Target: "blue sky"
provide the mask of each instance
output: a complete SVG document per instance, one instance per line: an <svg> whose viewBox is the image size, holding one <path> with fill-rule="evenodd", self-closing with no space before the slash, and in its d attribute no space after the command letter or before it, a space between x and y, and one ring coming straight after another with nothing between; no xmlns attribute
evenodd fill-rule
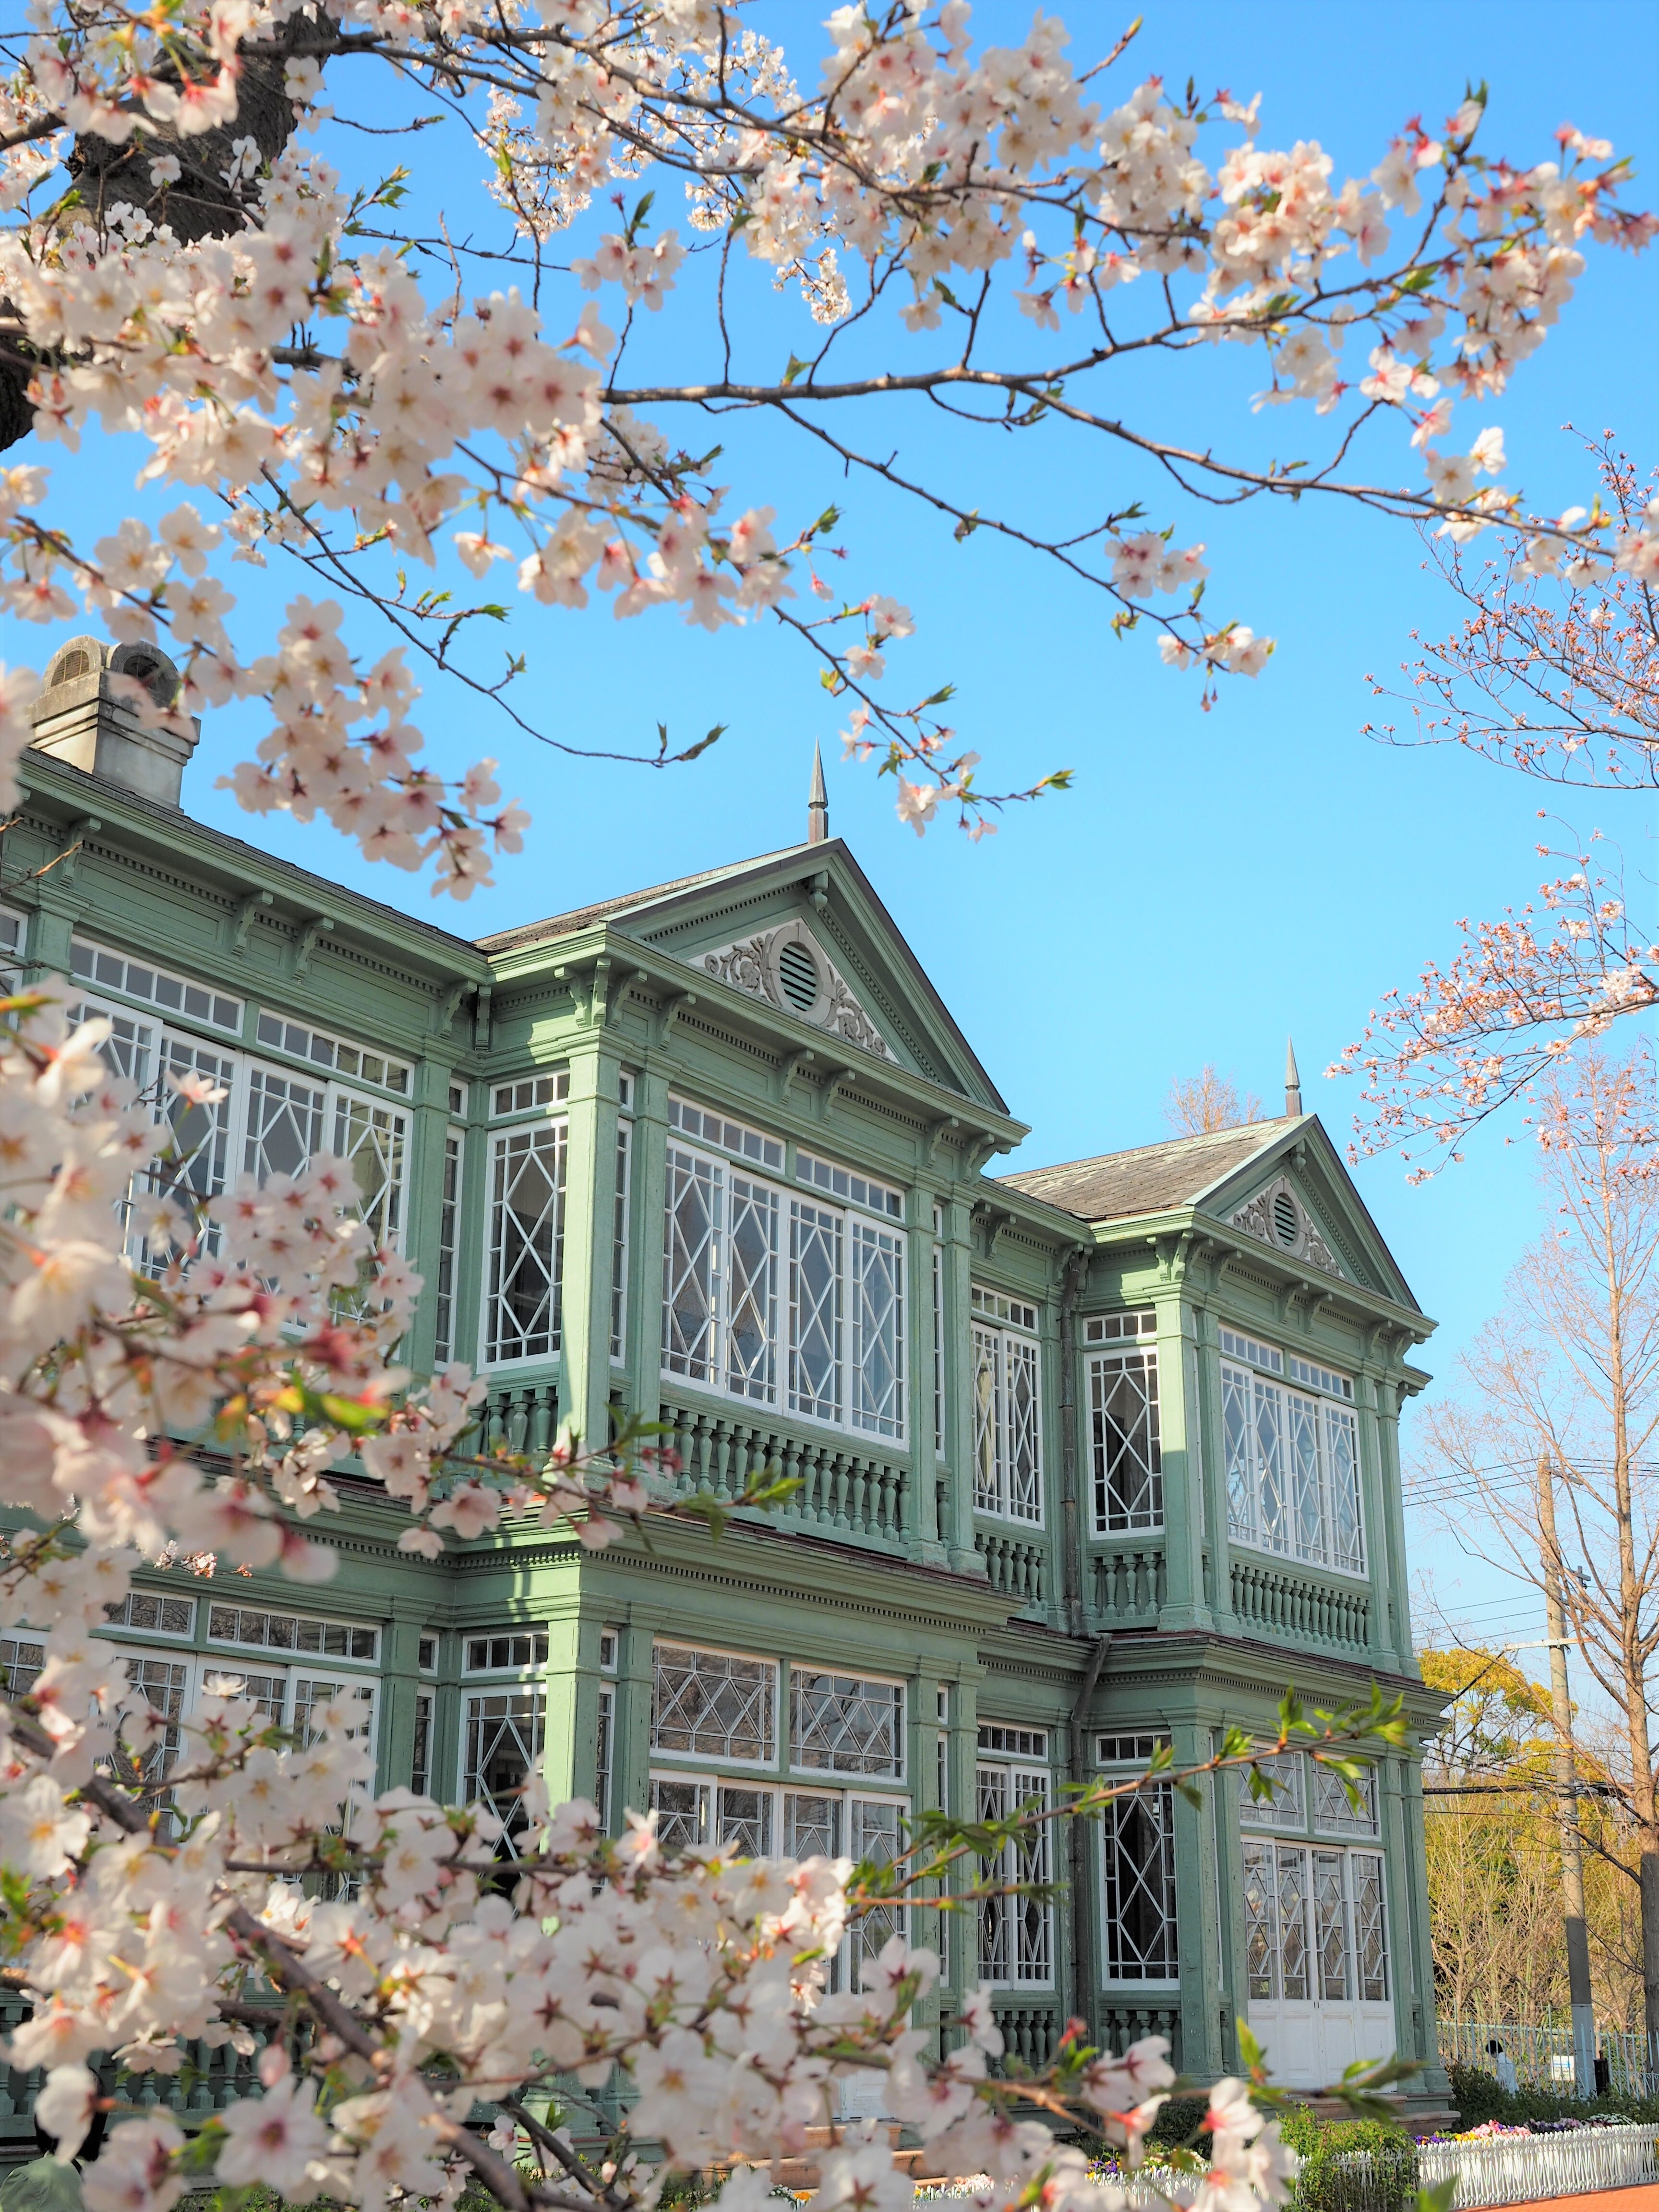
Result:
<svg viewBox="0 0 1659 2212"><path fill-rule="evenodd" d="M507 641L532 664L516 698L550 733L586 746L635 750L665 720L678 741L723 721L730 734L696 766L667 772L568 760L502 727L459 688L433 687L416 716L444 763L500 750L504 783L534 811L531 848L465 910L435 909L422 884L362 865L327 829L251 823L212 783L259 728L242 709L210 719L186 794L196 814L470 933L786 843L801 834L811 744L825 742L832 814L1031 1135L1019 1162L1036 1164L1158 1138L1169 1083L1212 1060L1275 1108L1287 1033L1294 1035L1309 1101L1346 1141L1354 1087L1319 1078L1384 991L1452 949L1457 916L1489 914L1534 888L1541 789L1449 752L1385 749L1358 733L1374 710L1366 683L1455 620L1411 531L1333 503L1204 516L1174 507L1179 543L1205 538L1213 573L1207 605L1279 640L1268 671L1200 714L1196 685L1162 669L1149 636L1114 640L1103 599L982 532L967 544L880 487L849 484L772 438L732 447L733 504L774 500L789 523L839 496L848 589L887 591L915 610L919 633L891 656L906 691L956 681L957 727L984 756L988 787L1014 787L1058 764L1076 769L1074 791L1011 814L977 847L946 827L920 842L893 817L891 782L839 762L838 718L797 647L762 630L709 639L662 616L628 623L518 604ZM1285 3L1271 10L1154 3L1115 88L1152 72L1262 97L1261 143L1317 137L1342 174L1365 174L1408 116L1438 125L1473 78L1491 83L1486 150L1547 159L1562 120L1610 137L1642 173L1632 204L1659 198L1654 102L1659 14L1650 0L1584 0L1571 15L1533 0L1420 0L1386 10ZM1458 434L1502 423L1514 483L1551 508L1587 494L1591 477L1566 423L1619 431L1640 459L1653 416L1659 263L1598 251L1559 326L1498 402L1458 410ZM1445 1377L1538 1224L1525 1150L1489 1133L1463 1165L1416 1189L1389 1161L1361 1169L1361 1190L1440 1333L1423 1357ZM1087 520L1151 487L1102 445L1057 432L967 443L917 410L870 430L974 505ZM1139 423L1237 453L1318 451L1310 414L1249 414L1258 362L1223 348L1188 376L1155 363L1115 396ZM143 455L94 436L78 459L45 449L66 515L88 534L155 502L126 491ZM1443 1600L1471 1621L1522 1635L1532 1610L1422 1529ZM1653 808L1625 797L1571 805L1576 829L1603 828L1649 875ZM475 157L437 132L397 146L421 166L412 206L423 216ZM823 6L772 8L803 79L816 79ZM750 309L769 347L804 349L812 327L788 300ZM1075 57L1109 44L1119 17L1089 3L1072 11ZM62 635L10 626L0 653L40 666ZM273 611L294 576L240 570L251 611ZM642 353L702 367L666 316ZM1392 437L1369 457L1390 481L1414 480L1414 458ZM1028 9L977 9L981 35L1018 36ZM684 225L671 187L655 214Z"/></svg>

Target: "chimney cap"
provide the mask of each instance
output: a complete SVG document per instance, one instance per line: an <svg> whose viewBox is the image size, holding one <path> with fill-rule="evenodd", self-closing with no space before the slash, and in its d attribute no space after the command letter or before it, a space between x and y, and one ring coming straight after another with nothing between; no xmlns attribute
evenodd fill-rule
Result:
<svg viewBox="0 0 1659 2212"><path fill-rule="evenodd" d="M52 656L45 685L28 709L35 748L109 782L167 805L179 806L183 770L200 737L199 721L173 710L180 686L180 671L165 650L149 641L108 642L84 634L70 639ZM149 708L166 715L161 720L131 693L133 684L147 693Z"/></svg>

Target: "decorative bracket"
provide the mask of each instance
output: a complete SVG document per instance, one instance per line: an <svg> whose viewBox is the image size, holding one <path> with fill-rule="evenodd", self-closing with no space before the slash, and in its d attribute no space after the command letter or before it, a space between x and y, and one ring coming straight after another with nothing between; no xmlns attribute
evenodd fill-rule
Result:
<svg viewBox="0 0 1659 2212"><path fill-rule="evenodd" d="M852 1095L860 1079L857 1071L849 1066L843 1066L830 1073L820 1103L820 1116L827 1119L843 1097Z"/></svg>
<svg viewBox="0 0 1659 2212"><path fill-rule="evenodd" d="M779 1063L777 1086L778 1103L787 1103L794 1081L802 1072L816 1061L817 1054L811 1049L801 1049L790 1054Z"/></svg>
<svg viewBox="0 0 1659 2212"><path fill-rule="evenodd" d="M925 1140L925 1167L930 1172L936 1170L942 1146L961 1128L960 1117L951 1115L936 1120L928 1128Z"/></svg>
<svg viewBox="0 0 1659 2212"><path fill-rule="evenodd" d="M86 839L98 832L102 827L101 819L92 814L72 820L65 826L58 849L46 866L38 872L42 876L53 870L60 872L60 881L71 884L76 879L80 855Z"/></svg>
<svg viewBox="0 0 1659 2212"><path fill-rule="evenodd" d="M433 1034L440 1037L447 1036L452 1026L463 1000L474 986L464 979L454 983L439 998L435 994L436 1007Z"/></svg>
<svg viewBox="0 0 1659 2212"><path fill-rule="evenodd" d="M662 1004L659 1011L654 1045L659 1048L666 1045L672 1036L682 1013L696 1006L698 1002L696 994L688 990L673 993Z"/></svg>
<svg viewBox="0 0 1659 2212"><path fill-rule="evenodd" d="M293 973L296 979L304 977L307 972L315 951L321 939L335 931L335 923L333 918L319 916L307 922L301 933L295 949Z"/></svg>
<svg viewBox="0 0 1659 2212"><path fill-rule="evenodd" d="M994 1133L981 1131L967 1146L963 1164L963 1174L969 1177L979 1175L991 1158L1000 1149L998 1140Z"/></svg>
<svg viewBox="0 0 1659 2212"><path fill-rule="evenodd" d="M268 890L261 890L245 897L237 907L232 933L232 949L238 957L245 956L251 930L260 912L270 909L274 904L273 894Z"/></svg>
<svg viewBox="0 0 1659 2212"><path fill-rule="evenodd" d="M591 991L586 1017L586 1027L603 1028L606 1019L611 984L611 959L608 954L601 954L594 963Z"/></svg>
<svg viewBox="0 0 1659 2212"><path fill-rule="evenodd" d="M490 1046L493 1022L492 1008L493 983L485 983L478 987L474 1002L473 1049L478 1051L488 1051Z"/></svg>
<svg viewBox="0 0 1659 2212"><path fill-rule="evenodd" d="M828 870L819 870L810 878L809 898L815 912L822 915L829 905L828 886L829 878Z"/></svg>

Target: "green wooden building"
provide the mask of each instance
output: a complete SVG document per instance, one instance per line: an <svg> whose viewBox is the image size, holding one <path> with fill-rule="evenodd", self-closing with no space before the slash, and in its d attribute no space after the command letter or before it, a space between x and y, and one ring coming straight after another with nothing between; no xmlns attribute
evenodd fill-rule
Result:
<svg viewBox="0 0 1659 2212"><path fill-rule="evenodd" d="M813 795L805 842L469 942L196 823L178 805L186 748L157 742L109 696L109 664L144 678L160 656L75 640L49 670L21 808L0 840L0 939L14 973L62 975L115 1025L111 1053L162 1098L167 1068L206 1068L228 1094L211 1109L172 1103L190 1185L204 1194L330 1147L357 1162L364 1208L426 1278L411 1364L468 1360L489 1378L488 1435L535 1453L568 1421L595 1437L621 1408L666 1424L689 1490L736 1493L750 1471L778 1465L801 1486L787 1509L710 1536L676 1523L596 1555L527 1522L429 1562L397 1553L402 1516L367 1480L344 1479L337 1579L303 1594L274 1578L152 1573L115 1626L152 1700L182 1716L204 1676L233 1670L292 1726L342 1686L361 1696L382 1784L502 1803L533 1762L556 1792L595 1796L613 1826L651 1807L672 1842L736 1838L757 1851L891 1849L913 1808L997 1808L1143 1763L1160 1737L1190 1762L1231 1723L1266 1731L1286 1685L1319 1704L1399 1688L1424 1735L1439 1714L1412 1660L1397 1440L1402 1404L1428 1380L1409 1357L1431 1328L1321 1127L1291 1088L1280 1117L1051 1168L999 1171L1025 1133ZM1063 1899L952 1917L945 1943L951 1984L989 1983L1012 2050L1040 2061L1074 2013L1113 2044L1160 2030L1196 2075L1234 2063L1236 2016L1248 2016L1285 2079L1314 2084L1358 2055L1414 2054L1438 2091L1418 1753L1382 1761L1363 1813L1295 1758L1271 1807L1206 1785L1197 1808L1167 1790L1057 1838ZM0 1647L12 1686L27 1685L33 1655L23 1633Z"/></svg>

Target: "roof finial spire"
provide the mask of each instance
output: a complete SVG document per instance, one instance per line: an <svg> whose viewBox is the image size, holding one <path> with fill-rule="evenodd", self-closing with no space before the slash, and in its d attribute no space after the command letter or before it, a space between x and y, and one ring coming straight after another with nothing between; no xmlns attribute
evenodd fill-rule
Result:
<svg viewBox="0 0 1659 2212"><path fill-rule="evenodd" d="M813 769L809 798L807 843L813 844L826 842L829 837L829 813L820 747L815 740Z"/></svg>
<svg viewBox="0 0 1659 2212"><path fill-rule="evenodd" d="M1285 1111L1287 1116L1298 1116L1304 1112L1299 1076L1292 1041L1287 1036L1285 1074Z"/></svg>

